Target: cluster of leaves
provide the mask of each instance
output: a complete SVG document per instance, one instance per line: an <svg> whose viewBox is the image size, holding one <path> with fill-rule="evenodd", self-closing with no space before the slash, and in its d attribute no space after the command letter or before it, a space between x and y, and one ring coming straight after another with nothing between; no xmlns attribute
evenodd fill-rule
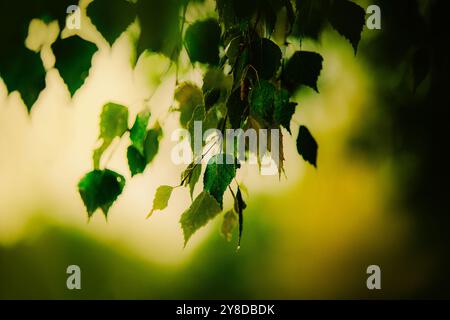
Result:
<svg viewBox="0 0 450 320"><path fill-rule="evenodd" d="M193 65L199 64L206 68L202 87L186 82L179 84L174 95L180 117L180 125L192 133L194 121L204 121L203 130L215 128L223 132L227 129L284 129L291 135L291 120L298 104L290 100L292 95L304 85L318 92L317 81L322 68L323 58L319 53L300 50L288 57L282 47L290 45L290 39L301 40L305 38L317 39L327 22L350 42L356 52L365 20L365 10L353 2L346 0L216 0L218 19L212 18L193 22L184 30L185 14L190 2L204 2L200 0L140 0L132 2L125 0L95 0L87 7L87 15L111 46L133 21L138 21L141 33L136 45L137 56L146 50L164 54L176 63L184 47ZM102 156L115 140L129 131L130 144L126 153L131 175L141 174L157 153L162 130L158 125L148 130L150 114L147 109L139 113L132 127L128 129L128 109L112 102L104 106L100 122L100 145L93 153L94 169L79 182L79 191L90 217L99 207L106 214L125 186L125 177L108 169L99 169ZM204 169L202 190L194 199L194 189L201 176L204 145L197 151L192 143L194 160L181 175L179 187L189 187L193 203L182 215L180 220L186 244L194 232L223 211L223 195L228 188L234 200L234 206L225 212L222 228L223 235L229 240L235 226L239 224L239 243L242 232L244 203L239 183L232 189L232 183L240 166L234 155L219 153L211 158ZM6 33L6 39L12 39L19 52L2 51L0 72L10 92L18 89L29 110L45 85L45 71L37 54L24 47L26 31L9 27L17 16L10 13L10 1L1 0L1 11L8 19L1 20L0 32ZM56 59L55 65L72 95L82 86L89 70L92 57L97 49L95 45L76 36L65 39L58 39L52 46ZM62 15L69 4L64 0L50 0L43 4L17 8L21 26L27 25L30 19L46 17L46 22L57 16L62 27ZM298 153L310 164L317 166L317 143L306 126L300 124L297 139ZM162 185L156 192L151 213L166 208L174 187ZM283 171L283 138L280 134L280 145L277 163L280 175ZM19 66L12 65L10 61L17 61L17 56L23 57ZM222 151L227 144L235 141L223 141Z"/></svg>
<svg viewBox="0 0 450 320"><path fill-rule="evenodd" d="M101 209L106 217L110 207L117 198L122 192L125 185L125 178L120 174L108 169L101 169L100 164L102 157L105 152L113 143L113 141L122 138L128 131L130 143L127 149L127 156L130 173L133 176L144 172L148 164L152 162L159 150L159 143L162 136L162 130L157 122L152 128L148 129L150 113L147 109L137 114L132 128L128 128L128 120L129 114L128 110L125 106L111 102L104 105L100 118L100 131L99 140L101 144L93 153L93 162L94 170L86 174L80 181L78 185L79 192L84 202L90 218L97 209Z"/></svg>

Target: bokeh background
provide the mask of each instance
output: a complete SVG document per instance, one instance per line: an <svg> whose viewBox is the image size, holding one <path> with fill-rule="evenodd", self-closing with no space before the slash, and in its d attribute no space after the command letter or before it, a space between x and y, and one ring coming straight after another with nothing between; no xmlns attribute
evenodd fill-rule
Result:
<svg viewBox="0 0 450 320"><path fill-rule="evenodd" d="M17 92L9 95L0 81L0 298L165 299L227 298L231 299L410 298L450 297L448 267L448 175L445 134L449 102L445 94L448 58L443 49L445 32L444 1L430 1L431 6L419 1L379 1L382 11L382 30L364 30L357 56L347 41L330 28L326 29L319 42L303 41L302 49L318 51L325 59L318 85L320 94L308 89L299 90L294 99L299 103L291 127L307 124L319 144L318 169L304 162L296 152L295 139L298 129L293 129L293 137L285 134L286 177L260 176L256 167L248 166L239 171L238 180L247 186L244 232L240 250L236 250L236 236L228 243L219 233L222 215L195 234L185 249L179 217L190 202L188 190L176 189L167 209L145 220L157 187L162 184L176 185L184 166L171 163L170 153L175 143L170 134L178 125L177 113L166 114L173 103L175 69L165 57L150 52L140 57L134 70L129 63L135 54L133 40L140 31L136 23L110 48L84 13L79 35L99 45L87 81L72 99L53 64L54 58L49 46L58 34L58 26L34 20L29 27L28 48L36 48L43 44L42 58L47 68L46 88L29 115ZM153 121L161 121L165 133L158 156L142 175L129 178L125 143L118 142L107 166L128 178L126 188L110 211L108 221L99 212L89 221L77 189L78 180L91 169L92 151L97 144L99 115L104 104L111 101L126 105L130 110L130 120L140 111L149 96ZM434 62L426 79L414 90L411 66L421 30L429 28L427 47L433 52ZM382 269L382 291L369 291L366 287L366 268L374 263ZM66 267L73 264L79 265L82 272L82 291L66 289ZM185 54L179 71L181 79L201 84L203 69L198 66L193 70ZM206 1L206 5L193 5L188 12L187 21L215 16L213 1ZM225 207L232 206L231 199L225 198ZM373 2L355 1L365 7ZM90 1L81 1L84 9Z"/></svg>

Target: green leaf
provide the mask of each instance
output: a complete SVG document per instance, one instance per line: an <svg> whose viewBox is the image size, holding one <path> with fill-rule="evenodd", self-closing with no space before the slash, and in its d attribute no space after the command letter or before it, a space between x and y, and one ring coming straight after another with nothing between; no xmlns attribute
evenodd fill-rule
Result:
<svg viewBox="0 0 450 320"><path fill-rule="evenodd" d="M277 124L281 124L285 128L286 128L289 133L291 133L290 124L292 117L295 112L296 106L297 104L293 102L289 102L289 94L287 90L283 89L276 92L274 98L274 119Z"/></svg>
<svg viewBox="0 0 450 320"><path fill-rule="evenodd" d="M242 193L239 187L238 188L235 199L234 210L238 213L239 227L238 247L239 249L241 242L243 230L243 211L247 206L242 197Z"/></svg>
<svg viewBox="0 0 450 320"><path fill-rule="evenodd" d="M293 35L302 38L310 38L316 40L318 40L320 34L325 27L328 14L330 6L330 0L297 0L297 14L294 25L293 30Z"/></svg>
<svg viewBox="0 0 450 320"><path fill-rule="evenodd" d="M240 165L236 163L236 159L232 155L219 154L212 156L207 165L205 172L203 181L204 185L204 190L209 192L217 201L222 208L223 202L223 195L226 190L228 186L232 181L236 174L236 169L240 167Z"/></svg>
<svg viewBox="0 0 450 320"><path fill-rule="evenodd" d="M128 127L128 109L124 106L118 104L112 103L108 103L103 106L102 112L100 118L100 132L99 139L102 139L102 145L94 151L93 160L94 164L94 168L99 168L100 159L104 151L109 147L112 142L116 137L120 137L127 131Z"/></svg>
<svg viewBox="0 0 450 320"><path fill-rule="evenodd" d="M97 50L97 46L90 42L84 40L78 36L74 36L64 39L60 39L51 46L56 59L55 66L59 71L62 78L68 87L71 96L73 96L78 89L83 85L90 69L92 57Z"/></svg>
<svg viewBox="0 0 450 320"><path fill-rule="evenodd" d="M20 45L14 52L13 56L0 64L0 74L5 83L8 91L12 92L17 90L20 94L29 112L38 98L41 91L44 90L46 83L45 79L46 73L41 58L40 53L36 53L28 49L24 45Z"/></svg>
<svg viewBox="0 0 450 320"><path fill-rule="evenodd" d="M176 54L179 48L180 36L180 9L184 2L183 0L140 0L137 4L137 14L140 26L141 32L137 45L137 57L146 50L153 52L161 53L175 61L178 57Z"/></svg>
<svg viewBox="0 0 450 320"><path fill-rule="evenodd" d="M197 62L213 65L217 65L219 62L219 49L221 33L221 29L216 19L208 19L207 20L195 22L194 24L190 25L186 31L184 42L191 61L192 63Z"/></svg>
<svg viewBox="0 0 450 320"><path fill-rule="evenodd" d="M164 210L167 206L173 190L174 188L171 186L164 185L159 187L158 187L153 201L153 205L152 209L148 215L147 218L148 218L152 215L154 211L159 210Z"/></svg>
<svg viewBox="0 0 450 320"><path fill-rule="evenodd" d="M133 146L129 146L127 150L127 158L129 167L131 174L131 176L134 176L138 174L143 173L146 167L147 163L145 157Z"/></svg>
<svg viewBox="0 0 450 320"><path fill-rule="evenodd" d="M182 172L181 177L182 185L185 186L189 185L189 187L191 199L193 198L193 193L196 185L200 177L202 171L202 167L201 163L197 163L193 162Z"/></svg>
<svg viewBox="0 0 450 320"><path fill-rule="evenodd" d="M243 100L242 102L239 88L233 91L229 96L227 100L226 104L228 111L228 115L232 129L237 129L241 128L241 125L245 120L249 113L248 102Z"/></svg>
<svg viewBox="0 0 450 320"><path fill-rule="evenodd" d="M195 150L194 145L195 138L200 139L201 139L202 143L200 145L201 148L203 145L203 125L206 115L205 107L201 105L196 107L188 124L187 125L187 130L189 131L190 137L190 142L191 148L194 153L194 158L201 155L202 150L200 147L200 150ZM201 136L202 137L195 137L195 122L201 122L202 124L202 131L200 132Z"/></svg>
<svg viewBox="0 0 450 320"><path fill-rule="evenodd" d="M238 217L234 211L235 210L230 210L225 213L221 228L221 232L227 241L231 241L232 237L232 233L238 223Z"/></svg>
<svg viewBox="0 0 450 320"><path fill-rule="evenodd" d="M365 10L360 6L350 1L346 0L334 0L332 3L329 15L329 20L334 29L347 39L351 44L356 55L358 45L361 38L361 34L366 21L365 20Z"/></svg>
<svg viewBox="0 0 450 320"><path fill-rule="evenodd" d="M159 142L162 136L162 132L161 128L157 127L147 131L147 133L144 144L144 152L147 165L148 164L152 161L157 154L159 150Z"/></svg>
<svg viewBox="0 0 450 320"><path fill-rule="evenodd" d="M125 185L125 178L121 175L113 171L107 169L105 170L94 170L85 175L79 182L78 187L79 192L88 212L88 216L91 217L97 209L101 209L106 217L107 217L109 209L122 192Z"/></svg>
<svg viewBox="0 0 450 320"><path fill-rule="evenodd" d="M299 129L299 132L297 140L297 148L298 152L303 158L303 159L311 164L315 167L317 167L317 155L318 145L314 138L306 127L302 125Z"/></svg>
<svg viewBox="0 0 450 320"><path fill-rule="evenodd" d="M300 85L308 86L318 92L317 85L317 81L321 71L323 59L321 55L315 52L301 51L296 51L286 64L282 78L284 86L291 92L295 91Z"/></svg>
<svg viewBox="0 0 450 320"><path fill-rule="evenodd" d="M188 82L184 82L178 86L175 92L174 98L178 102L179 106L180 116L180 123L182 127L186 128L188 123L192 116L192 114L196 107L203 104L203 95L202 90L195 85Z"/></svg>
<svg viewBox="0 0 450 320"><path fill-rule="evenodd" d="M136 13L135 4L125 0L95 0L88 5L87 10L87 14L98 30L108 42L111 46L115 41L127 28L136 18Z"/></svg>
<svg viewBox="0 0 450 320"><path fill-rule="evenodd" d="M183 231L184 236L185 244L186 245L191 236L200 228L205 225L218 214L222 211L221 208L214 197L212 197L208 192L204 191L199 194L188 209L184 211L181 217L180 221Z"/></svg>
<svg viewBox="0 0 450 320"><path fill-rule="evenodd" d="M144 110L137 115L133 126L130 131L130 138L135 149L136 148L143 156L144 154L144 145L147 129L148 124L150 116L150 112L146 110Z"/></svg>
<svg viewBox="0 0 450 320"><path fill-rule="evenodd" d="M251 92L251 96L250 101L251 109L250 114L256 118L266 123L271 123L272 121L274 110L274 98L276 89L269 81L263 80L258 83Z"/></svg>
<svg viewBox="0 0 450 320"><path fill-rule="evenodd" d="M278 45L272 41L266 38L262 38L254 42L251 46L252 47L250 60L253 67L258 71L258 75L260 79L271 79L279 68L281 64L282 53Z"/></svg>

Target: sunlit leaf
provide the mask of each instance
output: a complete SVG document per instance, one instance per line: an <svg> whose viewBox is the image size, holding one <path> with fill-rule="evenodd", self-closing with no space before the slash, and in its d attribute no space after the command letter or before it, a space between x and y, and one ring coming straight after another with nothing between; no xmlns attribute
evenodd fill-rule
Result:
<svg viewBox="0 0 450 320"><path fill-rule="evenodd" d="M209 161L206 168L203 181L204 185L204 190L209 192L217 201L221 208L223 203L223 195L226 190L228 186L232 181L236 174L236 169L240 167L240 165L236 163L236 159L232 156L223 154L213 155Z"/></svg>
<svg viewBox="0 0 450 320"><path fill-rule="evenodd" d="M158 186L153 202L152 210L150 212L147 217L148 218L152 215L154 211L159 210L164 210L167 206L173 190L174 188L171 186L164 185L159 187Z"/></svg>
<svg viewBox="0 0 450 320"><path fill-rule="evenodd" d="M102 145L94 151L93 160L94 164L94 168L99 168L100 159L104 151L110 146L112 142L116 137L120 137L127 131L128 127L128 109L124 106L118 104L112 103L108 103L103 106L102 112L100 116L100 133L99 137L102 141Z"/></svg>
<svg viewBox="0 0 450 320"><path fill-rule="evenodd" d="M132 144L143 156L144 154L144 145L147 129L148 124L150 117L150 113L148 110L144 110L137 115L134 123L131 129L130 130L130 138L132 142Z"/></svg>
<svg viewBox="0 0 450 320"><path fill-rule="evenodd" d="M184 211L181 217L180 221L183 231L184 236L185 244L186 245L191 236L200 228L205 225L218 214L222 211L220 206L214 197L211 196L207 191L203 191L203 192L199 194L188 209Z"/></svg>

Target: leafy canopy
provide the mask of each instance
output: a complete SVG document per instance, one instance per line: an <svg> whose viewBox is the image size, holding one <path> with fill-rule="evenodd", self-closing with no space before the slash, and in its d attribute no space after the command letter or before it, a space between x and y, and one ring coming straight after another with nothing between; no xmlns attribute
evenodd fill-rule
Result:
<svg viewBox="0 0 450 320"><path fill-rule="evenodd" d="M190 60L192 68L197 68L204 74L202 87L192 82L178 82L178 67L174 97L175 105L167 112L179 112L179 125L192 132L194 121L202 121L204 130L214 128L219 130L252 128L256 130L284 129L291 135L291 124L298 102L292 101L295 91L308 87L319 93L318 82L323 65L323 58L320 53L301 50L286 50L295 41L307 38L318 40L323 29L329 25L348 41L356 53L365 20L365 10L354 2L346 0L215 0L217 15L188 22L185 15L194 2L197 11L203 0L93 0L85 12L110 46L135 22L139 23L140 34L135 43L137 57L145 51L166 55L175 64L179 64L179 57L185 52ZM128 107L111 102L102 107L99 126L99 146L93 151L93 169L80 180L78 189L90 218L98 208L107 216L110 208L123 191L126 183L124 176L106 168L115 149L114 141L128 137L126 156L131 176L142 174L157 156L163 129L157 119L153 119L147 107L131 119ZM18 91L30 111L45 87L45 71L39 53L29 50L25 45L29 23L34 17L48 22L57 20L62 31L65 21L65 10L74 1L62 0L32 1L24 7L17 1L0 1L0 35L10 49L0 51L0 74L9 92ZM200 161L209 150L194 150L196 158L182 173L179 187L188 187L193 203L182 215L180 221L186 243L197 230L219 214L226 205L224 195L228 188L234 200L234 206L226 210L221 232L230 240L233 228L239 224L239 244L243 228L243 212L246 207L236 176L240 166L234 156L225 153L225 146L236 141L223 141L221 153L212 156L204 169L202 191L195 197L195 188L202 176L203 167ZM75 34L65 39L58 37L51 47L55 56L55 66L72 96L85 84L97 46ZM318 144L306 125L300 125L296 141L298 153L307 162L317 167ZM165 184L157 189L150 214L166 208L174 187ZM280 174L284 171L283 136L281 133L278 165ZM419 84L424 73L419 71L414 74Z"/></svg>

